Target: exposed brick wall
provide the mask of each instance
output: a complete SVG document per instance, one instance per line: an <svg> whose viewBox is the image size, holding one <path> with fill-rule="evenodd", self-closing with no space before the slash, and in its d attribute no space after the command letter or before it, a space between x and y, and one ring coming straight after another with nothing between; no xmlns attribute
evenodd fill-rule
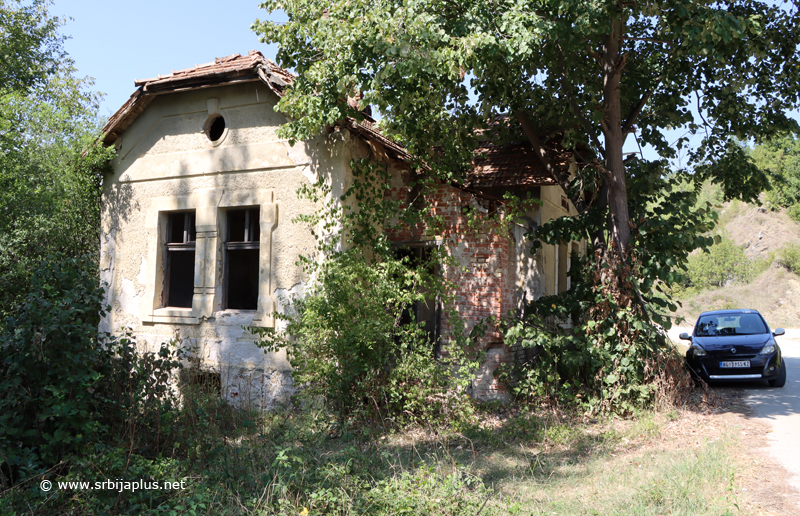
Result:
<svg viewBox="0 0 800 516"><path fill-rule="evenodd" d="M455 308L467 325L466 331L470 331L477 323L491 316L501 317L514 308L516 263L514 239L500 223L490 221L485 215L486 222L478 230L469 227L465 208L470 207L486 213L486 209L472 194L448 185L439 185L424 199L431 215L443 219L443 228L432 234L423 223L413 227L404 227L390 232L390 239L395 242L422 242L434 240L441 241L449 255L453 257L460 267L446 266L442 272L444 278L456 285L456 297ZM488 331L478 344L481 350L488 350L486 363L476 375L473 394L478 398L493 399L506 397L505 388L495 380L492 373L499 364L513 358L511 351L503 343L503 337L498 331ZM397 183L387 195L403 202L407 200L409 188ZM448 307L443 307L442 320L442 337L446 343L448 335L452 335L453 327L447 316Z"/></svg>

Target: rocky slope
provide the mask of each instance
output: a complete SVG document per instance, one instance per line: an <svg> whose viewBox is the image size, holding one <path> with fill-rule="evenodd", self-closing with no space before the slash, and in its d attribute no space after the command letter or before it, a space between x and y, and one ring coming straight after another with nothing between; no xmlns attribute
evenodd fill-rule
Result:
<svg viewBox="0 0 800 516"><path fill-rule="evenodd" d="M718 289L708 290L689 298L679 299L682 305L675 315L686 319L681 325L692 325L702 311L730 308L748 308L755 309L762 313L771 327L800 328L800 277L786 270L775 261L750 284L732 284ZM739 202L725 203L720 212L719 232L725 234L737 244L742 246L748 258L776 257L779 250L789 243L800 244L800 226L783 211L774 212L762 207Z"/></svg>

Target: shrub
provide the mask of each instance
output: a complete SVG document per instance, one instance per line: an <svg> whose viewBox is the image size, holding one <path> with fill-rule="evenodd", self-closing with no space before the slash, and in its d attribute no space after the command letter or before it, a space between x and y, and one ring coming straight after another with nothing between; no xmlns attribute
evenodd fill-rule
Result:
<svg viewBox="0 0 800 516"><path fill-rule="evenodd" d="M80 454L88 444L101 441L113 427L115 433L123 434L144 420L149 420L144 427L160 432L159 423L162 405L171 403L169 382L172 370L179 365L175 354L164 346L159 354L139 353L132 337L99 339L97 327L102 315L101 303L103 294L96 276L87 272L87 259L56 257L42 264L32 277L32 288L24 302L7 322L0 347L0 464L11 482L59 462L73 454ZM151 436L142 436L149 446L153 441Z"/></svg>
<svg viewBox="0 0 800 516"><path fill-rule="evenodd" d="M285 349L293 369L293 381L303 386L303 396L325 398L341 419L359 415L371 421L390 419L395 422L408 418L424 421L436 415L467 415L469 405L461 394L470 382L468 372L477 365L465 359L466 340L464 324L455 309L449 308L450 339L441 361L434 357L435 343L431 341L421 321L415 320L415 305L434 299L446 306L453 306L454 288L437 272L443 263L458 266L440 250L410 255L393 247L387 235L396 227L413 227L425 218L430 230L435 224L434 217L425 217L413 204L409 206L386 195L391 185L391 175L384 165L365 159L350 161L353 183L338 200L323 176L314 185L303 185L297 195L318 204L320 208L314 214L300 215L293 222L308 224L317 241L316 251L324 260L302 257L301 263L312 281L304 296L288 300L289 313L277 315L287 323L285 331L251 328L260 338L259 344L267 350Z"/></svg>
<svg viewBox="0 0 800 516"><path fill-rule="evenodd" d="M79 259L62 259L49 262L35 272L32 281L32 290L14 316L9 319L0 350L0 437L2 460L12 466L22 466L32 455L48 464L56 463L67 453L81 449L86 443L98 438L107 428L97 415L101 408L95 394L107 368L108 352L97 343L97 328L101 314L102 293L95 276L89 275Z"/></svg>
<svg viewBox="0 0 800 516"><path fill-rule="evenodd" d="M800 203L796 203L789 208L788 213L788 214L795 222L800 223Z"/></svg>
<svg viewBox="0 0 800 516"><path fill-rule="evenodd" d="M791 271L800 275L800 245L790 243L781 249L778 254L779 264Z"/></svg>
<svg viewBox="0 0 800 516"><path fill-rule="evenodd" d="M747 283L751 281L768 267L772 260L771 257L759 259L747 259L743 249L728 239L723 237L720 242L712 246L709 251L690 256L688 260L688 276L692 286L700 290L715 287L721 287L729 283Z"/></svg>
<svg viewBox="0 0 800 516"><path fill-rule="evenodd" d="M294 315L281 317L289 324L284 333L258 329L253 330L261 335L260 344L268 350L286 349L291 363L295 382L304 385L303 392L306 396L324 396L332 408L342 417L364 410L378 418L377 411L398 416L404 414L426 419L436 411L449 411L451 403L458 403L459 397L447 396L457 384L468 382L434 359L433 346L424 330L414 320L409 307L428 296L436 286L427 263L412 267L407 258L388 258L374 263L356 249L329 256L317 272L316 281L304 298L292 300ZM402 318L411 316L410 324L401 324ZM451 353L451 360L458 357L455 348Z"/></svg>
<svg viewBox="0 0 800 516"><path fill-rule="evenodd" d="M785 207L790 207L800 201L800 140L793 136L787 136L774 138L756 145L751 153L757 166L769 174L770 178L770 187L767 193L767 198L771 203Z"/></svg>

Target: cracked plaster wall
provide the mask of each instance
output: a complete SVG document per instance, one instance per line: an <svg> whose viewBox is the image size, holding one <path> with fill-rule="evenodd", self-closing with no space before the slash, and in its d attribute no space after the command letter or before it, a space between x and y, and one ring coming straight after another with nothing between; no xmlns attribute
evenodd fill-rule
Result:
<svg viewBox="0 0 800 516"><path fill-rule="evenodd" d="M278 98L265 86L257 82L160 95L144 110L119 139L113 174L104 179L101 250L101 281L107 284L106 299L112 310L101 322L102 331L118 332L127 327L133 330L141 345L152 348L175 337L195 350L203 367L221 373L223 394L233 400L267 409L288 400L294 389L285 352L265 353L254 344L255 337L241 327L255 324L271 326L271 308L285 309L278 299L289 293L299 295L308 280L296 263L300 255L312 255L316 243L307 225L291 222L296 216L313 212L318 206L307 200L298 200L296 190L323 175L334 188L334 203L350 183L349 159L365 153L365 147L345 130L291 146L277 136L277 128L287 120L273 109ZM223 310L221 303L224 211L215 204L220 199L249 199L256 192L269 197L275 214L268 250L262 245L261 253L268 252L267 278L259 295L271 301L269 318L258 320L254 312ZM147 230L159 219L155 199L175 198L197 203L199 271L195 268L194 308L161 317L143 317L148 311L158 314L164 263L158 232ZM221 142L211 143L202 128L211 113L211 98L228 125ZM200 233L208 237L208 246L200 250Z"/></svg>

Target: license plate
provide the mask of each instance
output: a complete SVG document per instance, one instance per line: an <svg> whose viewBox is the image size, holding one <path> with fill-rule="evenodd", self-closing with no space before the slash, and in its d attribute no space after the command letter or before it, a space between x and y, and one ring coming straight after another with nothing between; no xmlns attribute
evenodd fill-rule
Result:
<svg viewBox="0 0 800 516"><path fill-rule="evenodd" d="M750 368L750 361L725 361L720 363L720 368Z"/></svg>

